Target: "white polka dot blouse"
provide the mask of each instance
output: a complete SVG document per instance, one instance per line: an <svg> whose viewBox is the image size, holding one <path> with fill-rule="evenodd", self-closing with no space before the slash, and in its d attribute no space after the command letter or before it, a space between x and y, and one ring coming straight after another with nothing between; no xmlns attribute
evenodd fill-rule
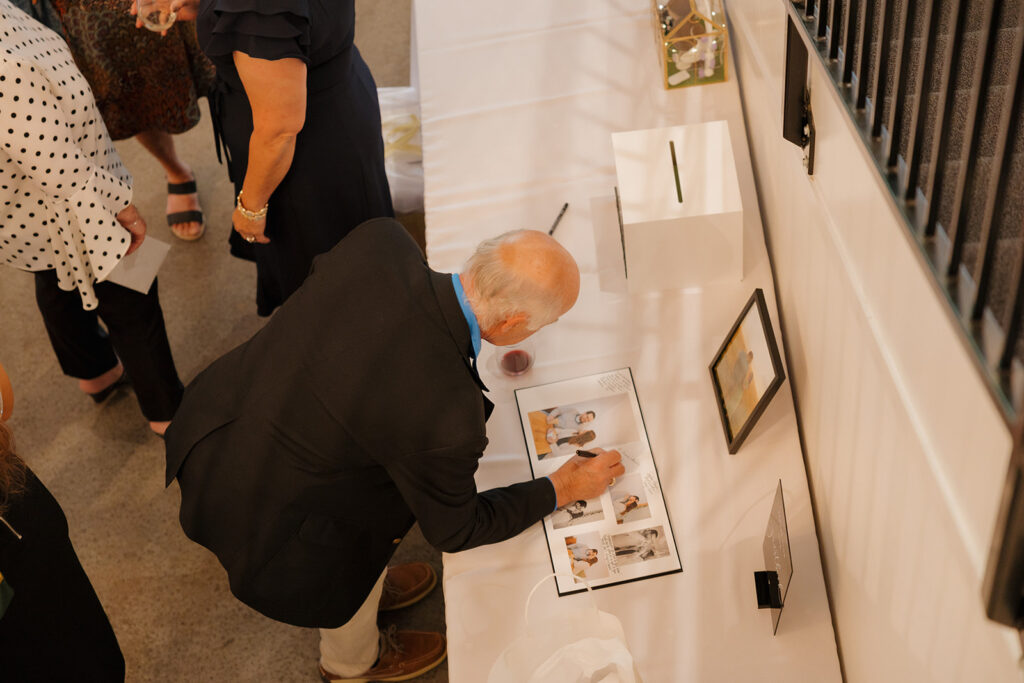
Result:
<svg viewBox="0 0 1024 683"><path fill-rule="evenodd" d="M55 269L61 289L78 289L85 309L95 309L97 302L92 283L105 279L129 247L130 235L114 217L132 201L132 178L119 158L100 115L88 83L81 74L62 38L4 0L0 0L0 225L0 262L28 271Z"/></svg>

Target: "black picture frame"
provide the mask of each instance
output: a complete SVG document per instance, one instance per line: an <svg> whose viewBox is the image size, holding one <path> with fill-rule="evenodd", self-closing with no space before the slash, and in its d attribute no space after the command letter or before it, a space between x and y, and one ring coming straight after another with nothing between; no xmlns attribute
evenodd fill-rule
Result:
<svg viewBox="0 0 1024 683"><path fill-rule="evenodd" d="M715 355L709 367L716 402L730 454L736 453L785 379L785 373L763 291L758 287L746 303ZM730 344L750 311L756 307L761 328L768 349L774 377L743 424L736 430L732 430L723 392L716 370Z"/></svg>

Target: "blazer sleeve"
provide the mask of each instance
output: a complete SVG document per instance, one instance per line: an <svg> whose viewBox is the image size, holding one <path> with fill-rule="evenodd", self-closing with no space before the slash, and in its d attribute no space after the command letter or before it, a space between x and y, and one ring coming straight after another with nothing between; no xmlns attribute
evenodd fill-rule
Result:
<svg viewBox="0 0 1024 683"><path fill-rule="evenodd" d="M438 549L447 552L455 552L502 541L517 535L553 511L556 503L554 488L546 478L478 492L474 476L485 442L416 453L395 459L385 466L419 523L425 538Z"/></svg>

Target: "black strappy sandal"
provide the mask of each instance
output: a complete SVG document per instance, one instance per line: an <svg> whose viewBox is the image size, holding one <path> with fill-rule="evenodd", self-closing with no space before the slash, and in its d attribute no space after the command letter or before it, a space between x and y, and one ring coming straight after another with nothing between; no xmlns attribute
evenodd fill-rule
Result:
<svg viewBox="0 0 1024 683"><path fill-rule="evenodd" d="M195 241L202 237L205 231L203 212L199 210L190 210L166 214L167 222L174 236L184 241ZM168 194L185 195L197 193L197 186L194 179L183 183L168 183L167 188ZM191 222L200 222L200 230L193 235L182 234L176 227Z"/></svg>

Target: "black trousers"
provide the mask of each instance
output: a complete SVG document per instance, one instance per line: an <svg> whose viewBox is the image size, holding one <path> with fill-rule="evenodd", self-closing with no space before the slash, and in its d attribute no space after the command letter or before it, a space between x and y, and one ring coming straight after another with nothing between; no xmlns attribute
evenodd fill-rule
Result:
<svg viewBox="0 0 1024 683"><path fill-rule="evenodd" d="M167 421L172 419L182 397L183 389L174 364L167 337L156 281L145 295L109 282L96 282L94 288L99 302L97 310L83 310L80 294L76 290L68 291L60 290L55 270L35 272L36 299L53 348L63 372L77 379L92 379L112 369L120 358L132 382L142 412L149 421ZM109 336L99 325L98 318L102 318L109 332Z"/></svg>

